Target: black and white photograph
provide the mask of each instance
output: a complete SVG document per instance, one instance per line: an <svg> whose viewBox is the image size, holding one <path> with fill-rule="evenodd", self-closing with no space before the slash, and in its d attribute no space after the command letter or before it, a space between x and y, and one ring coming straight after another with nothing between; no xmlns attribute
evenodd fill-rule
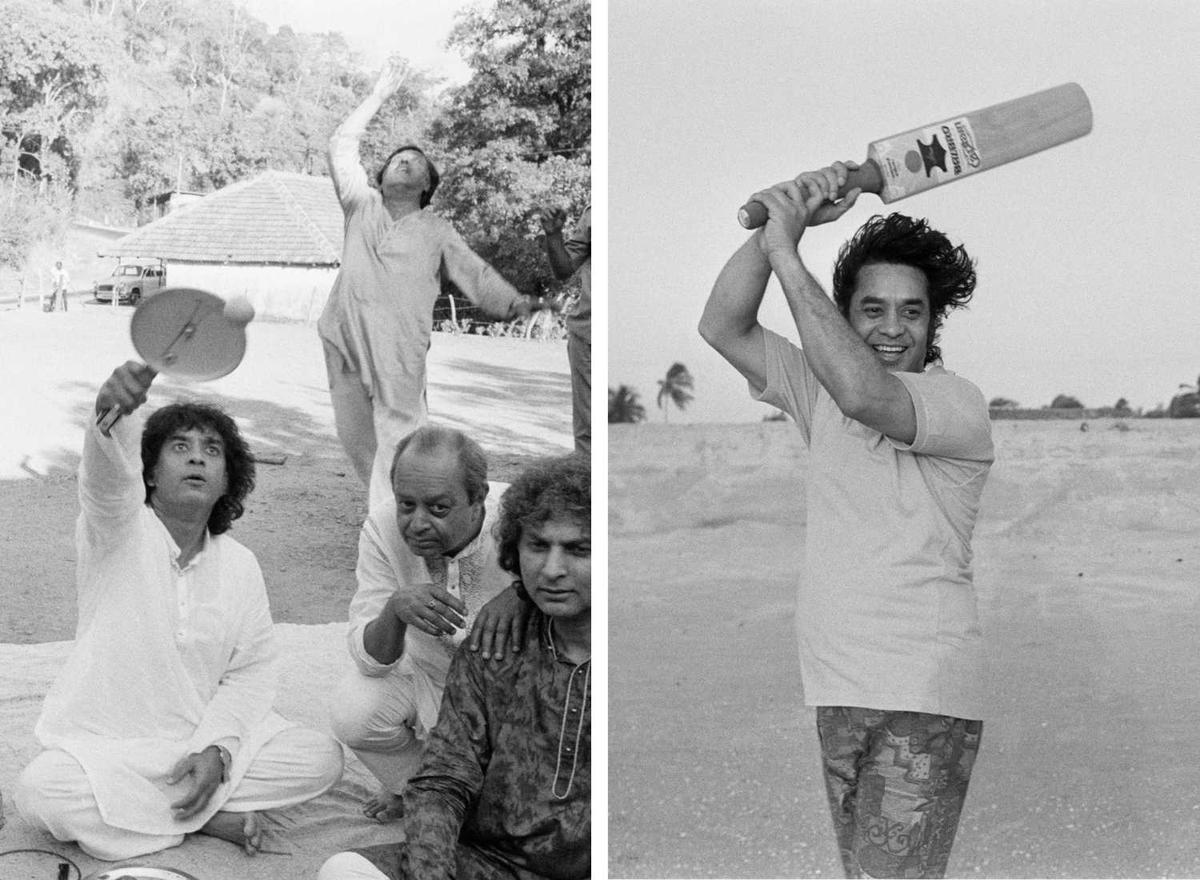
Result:
<svg viewBox="0 0 1200 880"><path fill-rule="evenodd" d="M307 0L0 0L0 518L0 876L7 880L351 880L441 876L589 878L593 871L591 489L592 6L585 0L456 0L421 3Z"/></svg>
<svg viewBox="0 0 1200 880"><path fill-rule="evenodd" d="M609 876L614 877L1194 877L1200 875L1200 770L1188 756L1200 714L1200 494L1200 363L1196 183L1185 171L1197 128L1199 9L1184 2L655 2L609 2Z"/></svg>

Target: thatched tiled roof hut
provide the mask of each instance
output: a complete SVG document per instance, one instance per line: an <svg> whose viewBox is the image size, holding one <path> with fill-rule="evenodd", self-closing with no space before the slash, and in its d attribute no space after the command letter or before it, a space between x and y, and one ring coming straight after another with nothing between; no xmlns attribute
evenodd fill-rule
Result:
<svg viewBox="0 0 1200 880"><path fill-rule="evenodd" d="M167 265L168 285L201 287L226 297L241 293L250 299L260 316L315 320L325 303L342 257L343 216L330 178L278 171L269 171L210 194L128 234L102 250L101 255L130 259L158 258Z"/></svg>

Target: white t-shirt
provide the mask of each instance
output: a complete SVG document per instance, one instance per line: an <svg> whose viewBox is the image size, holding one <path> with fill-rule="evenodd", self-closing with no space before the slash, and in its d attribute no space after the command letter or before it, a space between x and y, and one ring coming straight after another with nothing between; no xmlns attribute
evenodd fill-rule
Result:
<svg viewBox="0 0 1200 880"><path fill-rule="evenodd" d="M970 543L984 482L994 457L989 414L982 394L973 384L935 365L921 373L895 373L913 397L918 429L913 444L905 445L845 416L811 371L803 351L774 332L766 331L767 385L762 389L750 388L755 397L788 412L796 421L811 451L807 487L806 559L799 589L798 628L802 677L807 706L833 705L923 712L976 720L983 716L983 648L972 575Z"/></svg>

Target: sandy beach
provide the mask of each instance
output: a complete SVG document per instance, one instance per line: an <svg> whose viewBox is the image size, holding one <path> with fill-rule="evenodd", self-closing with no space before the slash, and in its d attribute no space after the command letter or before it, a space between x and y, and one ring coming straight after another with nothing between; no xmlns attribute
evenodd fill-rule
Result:
<svg viewBox="0 0 1200 880"><path fill-rule="evenodd" d="M956 877L1200 877L1200 768L1189 754L1200 716L1200 550L1200 452L1200 420L1092 421L1084 432L1077 421L995 422L997 460L987 486L975 539L976 580L988 652L991 707L948 875ZM808 459L793 425L766 423L732 426L610 426L610 874L614 877L841 877L823 789L812 710L803 708L794 636L795 576L804 529L803 482Z"/></svg>
<svg viewBox="0 0 1200 880"><path fill-rule="evenodd" d="M130 309L72 303L70 312L45 314L34 308L0 310L0 399L5 415L0 424L0 688L0 791L8 799L18 773L38 751L32 730L45 692L70 648L75 626L75 521L78 511L76 476L84 422L91 417L97 388L117 364L136 356L129 339ZM355 588L354 570L358 531L366 511L366 492L352 472L335 435L321 351L314 326L257 321L249 326L247 356L236 372L212 383L186 385L160 376L151 392L151 406L190 396L218 402L236 417L255 454L283 463L257 465L257 486L232 534L256 553L264 574L282 648L283 684L275 707L298 722L327 731L326 699L349 662L344 640L347 607ZM570 451L570 393L565 344L435 334L429 357L431 419L471 432L489 453L491 479L509 481L531 457ZM349 751L345 777L328 795L282 812L277 841L288 854L248 858L226 842L200 837L136 862L224 880L286 880L314 876L323 859L339 848L400 840L399 826L379 826L358 814L363 801L376 784ZM70 856L87 874L105 865L28 827L6 803L7 823L0 832L0 849L49 848ZM3 858L0 877L10 880L46 877L56 864L49 857L29 854Z"/></svg>

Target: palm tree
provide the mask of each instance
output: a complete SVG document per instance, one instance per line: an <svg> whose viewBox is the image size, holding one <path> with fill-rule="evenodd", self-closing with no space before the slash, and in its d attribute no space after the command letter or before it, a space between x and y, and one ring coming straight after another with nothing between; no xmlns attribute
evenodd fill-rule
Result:
<svg viewBox="0 0 1200 880"><path fill-rule="evenodd" d="M611 387L608 391L608 423L637 423L645 420L646 416L645 408L638 399L638 393L628 386L622 384L614 391Z"/></svg>
<svg viewBox="0 0 1200 880"><path fill-rule="evenodd" d="M665 380L658 380L659 390L657 397L657 406L664 411L664 421L669 421L668 402L673 403L682 411L695 396L690 392L694 386L694 379L683 363L676 362L668 369Z"/></svg>

